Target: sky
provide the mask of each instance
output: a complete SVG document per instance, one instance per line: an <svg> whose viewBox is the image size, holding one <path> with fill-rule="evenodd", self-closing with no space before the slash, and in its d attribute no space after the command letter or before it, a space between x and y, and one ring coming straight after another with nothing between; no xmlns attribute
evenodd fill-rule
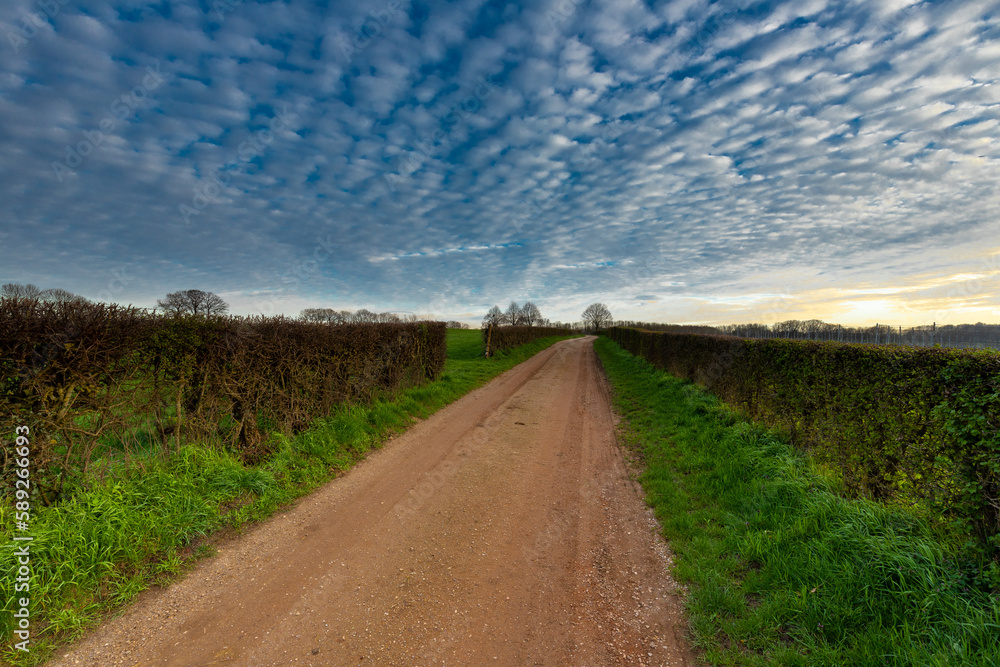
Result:
<svg viewBox="0 0 1000 667"><path fill-rule="evenodd" d="M1000 2L881 0L716 1L561 0L530 2L372 0L368 2L213 0L4 0L0 8L0 280L66 289L95 300L150 307L169 292L197 288L221 295L234 314L296 315L308 306L411 313L478 323L490 306L532 300L551 320L574 321L593 302L605 302L616 319L717 324L816 318L849 325L1000 322Z"/></svg>

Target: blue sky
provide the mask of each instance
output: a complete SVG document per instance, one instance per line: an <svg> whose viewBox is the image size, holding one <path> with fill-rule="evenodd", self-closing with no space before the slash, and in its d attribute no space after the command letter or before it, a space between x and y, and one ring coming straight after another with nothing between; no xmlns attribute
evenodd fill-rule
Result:
<svg viewBox="0 0 1000 667"><path fill-rule="evenodd" d="M717 323L815 318L848 324L1000 321L1000 3L979 1L797 0L792 2L580 0L545 2L336 2L3 0L0 23L0 279L68 289L93 299L148 306L171 290L199 288L222 295L235 313L296 314L304 307L389 310L477 322L491 305L532 299L551 319L574 320L594 300L606 303L616 318Z"/></svg>

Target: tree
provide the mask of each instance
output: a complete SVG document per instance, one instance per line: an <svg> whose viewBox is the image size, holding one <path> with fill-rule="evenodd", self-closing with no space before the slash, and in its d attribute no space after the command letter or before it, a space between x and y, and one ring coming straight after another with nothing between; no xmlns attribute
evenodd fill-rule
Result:
<svg viewBox="0 0 1000 667"><path fill-rule="evenodd" d="M513 326L523 325L524 321L524 316L521 307L516 302L512 301L504 315L506 324Z"/></svg>
<svg viewBox="0 0 1000 667"><path fill-rule="evenodd" d="M356 323L372 323L377 321L378 315L370 310L362 308L355 312L351 317L351 322Z"/></svg>
<svg viewBox="0 0 1000 667"><path fill-rule="evenodd" d="M612 315L608 308L602 303L594 303L587 307L583 313L582 317L588 329L595 330L603 329L610 325L612 319Z"/></svg>
<svg viewBox="0 0 1000 667"><path fill-rule="evenodd" d="M470 325L464 322L456 321L448 321L446 324L446 328L453 329L471 329Z"/></svg>
<svg viewBox="0 0 1000 667"><path fill-rule="evenodd" d="M59 303L89 303L89 300L84 297L60 288L53 288L42 291L40 295L41 300Z"/></svg>
<svg viewBox="0 0 1000 667"><path fill-rule="evenodd" d="M321 323L334 323L338 316L338 312L330 308L309 308L301 310L300 318L306 322Z"/></svg>
<svg viewBox="0 0 1000 667"><path fill-rule="evenodd" d="M492 326L501 326L505 320L505 315L495 304L484 317L483 322L483 327Z"/></svg>
<svg viewBox="0 0 1000 667"><path fill-rule="evenodd" d="M57 303L89 303L89 299L60 288L55 288L43 290L32 284L8 283L0 287L0 297L18 298L37 299L41 301Z"/></svg>
<svg viewBox="0 0 1000 667"><path fill-rule="evenodd" d="M543 319L539 309L534 303L528 301L522 306L521 311L524 322L528 327L539 325L541 325Z"/></svg>
<svg viewBox="0 0 1000 667"><path fill-rule="evenodd" d="M804 324L797 320L788 320L786 321L777 323L772 326L772 330L777 332L779 337L788 338L796 338L805 331Z"/></svg>
<svg viewBox="0 0 1000 667"><path fill-rule="evenodd" d="M213 293L200 290L194 289L170 293L163 299L157 301L157 307L162 308L167 314L189 314L211 316L225 314L228 310L228 304L220 297Z"/></svg>
<svg viewBox="0 0 1000 667"><path fill-rule="evenodd" d="M0 289L0 296L10 298L39 298L43 290L32 284L6 283Z"/></svg>

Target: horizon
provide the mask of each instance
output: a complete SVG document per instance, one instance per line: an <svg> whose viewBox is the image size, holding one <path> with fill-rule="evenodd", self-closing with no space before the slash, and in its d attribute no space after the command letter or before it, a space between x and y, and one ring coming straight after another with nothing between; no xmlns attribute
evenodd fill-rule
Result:
<svg viewBox="0 0 1000 667"><path fill-rule="evenodd" d="M605 302L616 320L714 326L816 319L845 326L920 326L1000 322L1000 81L1000 14L976 2L816 0L747 3L688 0L646 4L632 0L560 0L542 3L381 1L369 7L258 2L200 4L186 1L64 4L13 0L0 8L0 196L6 204L0 234L0 280L68 290L92 300L151 307L169 292L198 288L221 296L235 315L297 315L311 307L433 315L477 326L490 306L531 301L552 321L577 322L589 303Z"/></svg>
<svg viewBox="0 0 1000 667"><path fill-rule="evenodd" d="M627 318L614 318L611 326L619 326L619 322L631 322L637 324L649 324L659 326L698 327L719 328L727 326L763 326L772 327L790 322L810 323L817 322L825 325L856 329L872 328L878 326L894 329L913 329L930 327L967 326L1000 326L1000 322L936 322L901 325L889 322L851 323L827 321L815 318L804 319L792 318L771 322L755 321L727 322L712 324L701 322L673 322L642 320ZM373 315L391 314L401 317L414 317L421 321L458 322L465 324L472 328L481 328L484 317L477 320L466 320L438 317L431 313L416 313L396 311L380 311L362 306L358 308L329 308L333 310L351 313L366 309ZM583 326L585 321L581 318L561 320L549 318L542 313L543 318L549 321L549 325ZM111 302L110 305L147 310L154 314L163 307L157 305L151 306L141 306L133 304L122 304ZM260 313L236 313L228 310L223 316L245 317L263 315ZM277 314L291 319L303 319L305 309L297 314ZM502 304L493 304L500 308Z"/></svg>

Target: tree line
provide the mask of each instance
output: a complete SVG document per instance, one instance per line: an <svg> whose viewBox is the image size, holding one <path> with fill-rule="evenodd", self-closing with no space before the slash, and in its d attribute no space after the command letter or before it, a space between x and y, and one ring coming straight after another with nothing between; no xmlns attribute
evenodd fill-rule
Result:
<svg viewBox="0 0 1000 667"><path fill-rule="evenodd" d="M228 311L229 305L215 293L194 289L168 293L164 299L159 299L153 311L159 310L166 314L225 315ZM89 304L89 299L60 288L42 289L31 283L7 283L0 287L0 298L27 299L41 302Z"/></svg>
<svg viewBox="0 0 1000 667"><path fill-rule="evenodd" d="M529 301L520 306L516 301L511 301L506 311L501 310L496 304L491 308L483 318L482 327L515 326L532 326L577 329L581 328L579 323L554 322L542 316L538 307ZM584 328L595 331L604 329L613 324L612 316L610 311L604 303L593 303L581 315Z"/></svg>
<svg viewBox="0 0 1000 667"><path fill-rule="evenodd" d="M484 316L483 327L492 326L534 326L547 327L551 325L550 321L543 317L538 307L533 303L529 301L519 306L515 301L511 301L506 311L502 311L496 304Z"/></svg>
<svg viewBox="0 0 1000 667"><path fill-rule="evenodd" d="M299 317L302 321L335 325L342 324L373 323L412 323L424 321L428 321L427 317L414 314L406 314L400 315L393 312L387 312L377 313L364 308L354 311L329 308L307 308L302 310ZM445 327L450 328L466 329L471 328L468 324L457 321L447 321Z"/></svg>
<svg viewBox="0 0 1000 667"><path fill-rule="evenodd" d="M220 316L228 313L229 305L225 300L212 292L196 289L188 289L169 293L162 299L158 299L154 312L158 310L164 314L173 315L185 314L210 316ZM354 311L325 308L308 308L301 311L299 319L306 322L336 324L375 323L411 323L428 320L428 318L410 314L399 315L391 312L376 313L364 308ZM58 288L42 289L32 284L8 283L0 287L0 298L30 299L45 302L59 302L90 303L86 298ZM448 321L446 328L470 329L468 324L457 321Z"/></svg>
<svg viewBox="0 0 1000 667"><path fill-rule="evenodd" d="M890 344L923 347L939 346L962 348L989 348L1000 349L1000 324L977 323L973 324L943 325L933 324L907 327L879 323L873 326L855 327L829 323L817 319L803 320L792 319L772 324L753 323L712 326L706 325L682 325L622 320L613 322L615 326L663 332L726 335L748 338L763 339L776 338L870 344Z"/></svg>
<svg viewBox="0 0 1000 667"><path fill-rule="evenodd" d="M89 303L89 300L82 296L74 294L64 289L58 288L42 289L33 284L7 283L0 287L0 298L33 299L44 302L67 303Z"/></svg>

